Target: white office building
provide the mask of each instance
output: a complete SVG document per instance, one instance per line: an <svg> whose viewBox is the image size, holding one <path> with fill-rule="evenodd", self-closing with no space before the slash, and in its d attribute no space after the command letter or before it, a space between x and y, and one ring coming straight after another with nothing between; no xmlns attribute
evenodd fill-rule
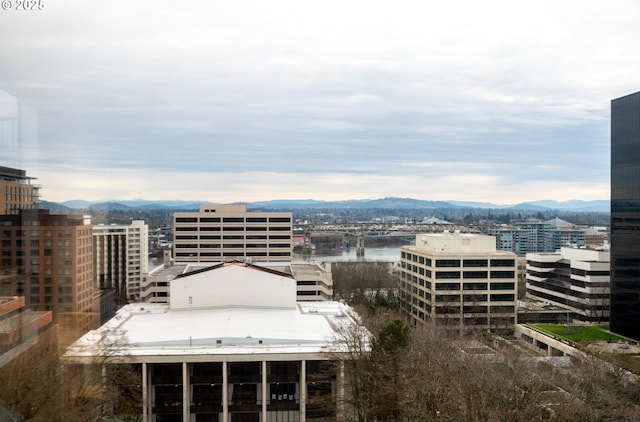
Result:
<svg viewBox="0 0 640 422"><path fill-rule="evenodd" d="M129 301L137 301L140 296L140 283L149 271L148 264L148 227L143 220L135 220L129 225L99 225L93 227L94 251L94 271L97 288L102 289L115 288L117 299L122 303Z"/></svg>
<svg viewBox="0 0 640 422"><path fill-rule="evenodd" d="M401 248L401 259L400 264L401 284L400 289L404 310L415 324L431 321L461 332L472 330L512 331L515 323L516 285L517 275L516 254L509 252L496 250L496 242L494 237L490 236L452 232L446 232L437 234L420 234L416 236L415 246L405 246Z"/></svg>
<svg viewBox="0 0 640 422"><path fill-rule="evenodd" d="M610 295L610 251L564 247L555 253L529 253L525 256L527 260L526 271L526 295L528 299L543 301L551 305L564 309L563 322L572 323L600 323L609 321Z"/></svg>

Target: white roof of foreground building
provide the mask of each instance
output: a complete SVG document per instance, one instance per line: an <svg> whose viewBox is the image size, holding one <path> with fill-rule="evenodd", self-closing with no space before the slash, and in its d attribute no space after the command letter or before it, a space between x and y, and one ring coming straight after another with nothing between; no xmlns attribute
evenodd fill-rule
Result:
<svg viewBox="0 0 640 422"><path fill-rule="evenodd" d="M65 358L72 361L85 362L98 356L122 357L132 362L243 360L249 355L316 355L313 359L321 359L320 355L348 350L345 333L361 328L363 337L368 338L368 332L357 323L358 317L348 306L337 302L296 302L296 280L288 274L241 262L233 261L181 275L170 283L171 304L130 304L119 310L115 317L98 329L87 333L67 349Z"/></svg>

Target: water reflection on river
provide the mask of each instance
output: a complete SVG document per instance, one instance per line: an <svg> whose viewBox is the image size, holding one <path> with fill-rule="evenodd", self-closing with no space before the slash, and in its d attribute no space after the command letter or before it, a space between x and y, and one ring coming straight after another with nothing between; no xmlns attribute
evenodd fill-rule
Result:
<svg viewBox="0 0 640 422"><path fill-rule="evenodd" d="M400 257L400 246L392 247L369 247L365 249L365 253L363 257L356 256L356 248L342 249L317 249L313 251L311 255L304 255L298 251L294 251L293 256L293 261L310 259L320 262L336 262L359 261L377 261L392 262L399 261Z"/></svg>
<svg viewBox="0 0 640 422"><path fill-rule="evenodd" d="M318 262L337 262L360 261L367 261L371 262L375 261L392 262L400 261L400 246L393 247L369 247L365 249L365 255L362 257L356 257L356 248L342 249L320 249L312 251L311 255L304 255L298 250L293 252L292 260L297 261L314 260ZM163 257L149 257L149 269L151 270L163 264Z"/></svg>

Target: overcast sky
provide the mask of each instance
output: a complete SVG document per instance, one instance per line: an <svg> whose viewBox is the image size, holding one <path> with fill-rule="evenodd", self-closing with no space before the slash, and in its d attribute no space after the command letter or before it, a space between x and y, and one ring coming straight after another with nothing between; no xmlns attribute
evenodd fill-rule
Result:
<svg viewBox="0 0 640 422"><path fill-rule="evenodd" d="M640 3L636 1L351 1L149 1L94 1L44 0L45 10L0 10L0 91L0 165L22 168L39 179L44 200L177 199L222 202L309 198L331 200L396 196L440 200L468 200L510 204L528 200L609 199L610 100L640 90ZM22 120L20 136L12 126L18 113Z"/></svg>

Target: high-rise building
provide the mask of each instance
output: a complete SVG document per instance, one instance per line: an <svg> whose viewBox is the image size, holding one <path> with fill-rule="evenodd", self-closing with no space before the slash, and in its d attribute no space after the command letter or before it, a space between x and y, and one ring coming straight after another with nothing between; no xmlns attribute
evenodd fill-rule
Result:
<svg viewBox="0 0 640 422"><path fill-rule="evenodd" d="M509 252L496 250L495 238L491 236L447 232L438 234L417 234L415 246L402 246L401 251L401 296L404 309L414 324L432 321L460 332L471 330L513 331L516 313L516 281L517 273L516 254Z"/></svg>
<svg viewBox="0 0 640 422"><path fill-rule="evenodd" d="M0 268L0 296L24 296L27 308L36 311L52 311L54 320L60 326L60 345L67 344L94 326L96 316L93 311L94 288L93 265L93 245L92 226L88 217L50 214L48 210L21 210L17 215L0 215L0 243L1 247Z"/></svg>
<svg viewBox="0 0 640 422"><path fill-rule="evenodd" d="M568 248L564 247L555 253L528 253L526 257L527 261L526 272L526 298L540 300L567 310L562 321L566 323L601 323L609 321L610 252L586 249Z"/></svg>
<svg viewBox="0 0 640 422"><path fill-rule="evenodd" d="M611 304L610 327L612 331L640 341L640 91L611 101L611 108L611 281Z"/></svg>
<svg viewBox="0 0 640 422"><path fill-rule="evenodd" d="M116 296L121 304L131 300L137 301L140 297L140 284L143 276L149 272L148 265L148 227L143 220L135 220L129 225L99 225L93 227L94 249L94 264L95 280L99 289L105 289L114 288Z"/></svg>
<svg viewBox="0 0 640 422"><path fill-rule="evenodd" d="M292 212L248 212L245 204L235 204L231 205L201 205L199 212L174 212L174 257L177 262L218 262L233 259L260 261L291 261L292 253Z"/></svg>
<svg viewBox="0 0 640 422"><path fill-rule="evenodd" d="M39 186L31 182L36 178L26 176L26 170L23 170L0 166L0 214L18 214L20 209L31 209L35 208L39 197Z"/></svg>

